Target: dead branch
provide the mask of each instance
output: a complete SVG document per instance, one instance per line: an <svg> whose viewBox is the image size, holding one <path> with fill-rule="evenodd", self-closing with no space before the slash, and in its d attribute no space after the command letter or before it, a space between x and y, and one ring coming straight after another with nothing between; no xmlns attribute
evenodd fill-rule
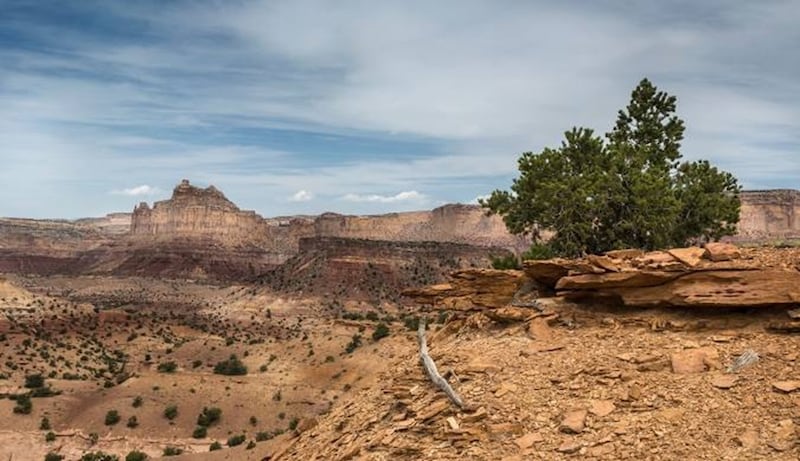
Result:
<svg viewBox="0 0 800 461"><path fill-rule="evenodd" d="M464 408L463 402L450 385L439 373L435 364L428 352L425 333L425 321L421 319L418 329L418 336L420 347L420 358L427 375L434 384L442 390L457 407Z"/></svg>

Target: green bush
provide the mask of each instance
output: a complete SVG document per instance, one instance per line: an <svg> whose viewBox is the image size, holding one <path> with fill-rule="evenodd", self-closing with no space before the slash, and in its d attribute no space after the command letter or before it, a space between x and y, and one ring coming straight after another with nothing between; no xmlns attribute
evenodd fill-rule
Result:
<svg viewBox="0 0 800 461"><path fill-rule="evenodd" d="M269 432L261 431L256 433L255 438L256 442L266 441L270 439L271 439L271 435Z"/></svg>
<svg viewBox="0 0 800 461"><path fill-rule="evenodd" d="M299 423L299 419L297 417L293 417L290 421L288 426L289 430L295 430L297 427Z"/></svg>
<svg viewBox="0 0 800 461"><path fill-rule="evenodd" d="M80 459L80 461L119 461L119 457L115 455L104 453L106 452L99 451L95 452L85 453Z"/></svg>
<svg viewBox="0 0 800 461"><path fill-rule="evenodd" d="M530 248L521 256L523 260L542 260L554 258L556 255L555 251L546 243L535 243L530 246Z"/></svg>
<svg viewBox="0 0 800 461"><path fill-rule="evenodd" d="M497 257L492 258L491 264L493 269L503 270L516 269L520 269L519 261L516 256L512 255L507 255L509 256Z"/></svg>
<svg viewBox="0 0 800 461"><path fill-rule="evenodd" d="M30 414L32 410L32 402L30 396L27 394L16 396L16 404L12 411L16 414Z"/></svg>
<svg viewBox="0 0 800 461"><path fill-rule="evenodd" d="M246 440L246 436L242 434L230 437L227 441L227 446L232 447L240 445Z"/></svg>
<svg viewBox="0 0 800 461"><path fill-rule="evenodd" d="M214 368L214 373L224 375L246 375L248 370L246 366L239 360L235 354L232 354L227 360L217 363Z"/></svg>
<svg viewBox="0 0 800 461"><path fill-rule="evenodd" d="M138 427L139 423L138 422L137 416L133 415L134 416L130 416L126 424L127 428L134 428Z"/></svg>
<svg viewBox="0 0 800 461"><path fill-rule="evenodd" d="M62 461L64 460L64 456L54 452L50 452L45 455L44 461Z"/></svg>
<svg viewBox="0 0 800 461"><path fill-rule="evenodd" d="M163 373L174 373L177 369L177 363L173 361L169 361L169 362L160 363L157 367L157 371Z"/></svg>
<svg viewBox="0 0 800 461"><path fill-rule="evenodd" d="M49 430L51 429L51 425L48 418L45 416L43 416L40 423L39 429L42 430Z"/></svg>
<svg viewBox="0 0 800 461"><path fill-rule="evenodd" d="M117 424L120 420L121 418L117 410L110 410L106 413L105 418L105 422L104 420L105 425L110 426Z"/></svg>
<svg viewBox="0 0 800 461"><path fill-rule="evenodd" d="M50 431L46 433L45 437L45 441L48 442L52 442L56 440L56 434L52 431Z"/></svg>
<svg viewBox="0 0 800 461"><path fill-rule="evenodd" d="M216 423L220 420L222 412L221 408L215 407L204 407L202 411L198 416L197 421L198 426L208 427Z"/></svg>
<svg viewBox="0 0 800 461"><path fill-rule="evenodd" d="M175 456L179 455L183 453L183 449L176 447L170 446L168 446L164 448L163 452L163 456L167 457L171 456Z"/></svg>
<svg viewBox="0 0 800 461"><path fill-rule="evenodd" d="M128 453L125 458L125 461L145 461L149 458L148 457L144 452L137 451L135 450Z"/></svg>
<svg viewBox="0 0 800 461"><path fill-rule="evenodd" d="M206 437L207 435L207 427L205 426L197 426L194 430L192 434L192 437L197 439L201 439Z"/></svg>
<svg viewBox="0 0 800 461"><path fill-rule="evenodd" d="M347 344L345 349L347 353L352 353L356 349L361 346L362 342L362 338L361 335L356 333L352 336L351 341Z"/></svg>
<svg viewBox="0 0 800 461"><path fill-rule="evenodd" d="M377 324L373 333L372 336L373 341L378 341L381 339L390 335L390 331L387 325L381 322Z"/></svg>
<svg viewBox="0 0 800 461"><path fill-rule="evenodd" d="M169 420L174 420L178 415L178 409L176 405L172 404L173 405L168 405L165 409L163 413L164 417L168 419Z"/></svg>
<svg viewBox="0 0 800 461"><path fill-rule="evenodd" d="M24 387L32 389L40 388L44 386L45 381L44 377L40 374L34 374L30 375L26 375L25 380Z"/></svg>
<svg viewBox="0 0 800 461"><path fill-rule="evenodd" d="M132 405L134 408L138 408L142 406L143 402L143 400L141 396L137 396L133 399L132 404Z"/></svg>
<svg viewBox="0 0 800 461"><path fill-rule="evenodd" d="M212 443L211 443L209 447L209 451L214 451L222 449L222 446L220 442L216 441Z"/></svg>

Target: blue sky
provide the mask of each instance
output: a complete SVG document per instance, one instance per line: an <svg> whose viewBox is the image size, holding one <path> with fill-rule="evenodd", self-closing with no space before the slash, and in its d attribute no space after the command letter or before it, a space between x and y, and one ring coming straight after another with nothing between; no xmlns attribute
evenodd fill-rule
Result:
<svg viewBox="0 0 800 461"><path fill-rule="evenodd" d="M150 1L0 1L0 216L76 218L130 210L136 202L164 199L181 178L219 187L239 205L267 216L320 212L371 213L430 208L446 202L467 202L511 183L519 154L559 144L563 132L576 124L606 132L642 76L679 98L678 112L688 126L682 154L688 159L706 158L737 176L746 188L797 188L800 175L800 27L800 5L791 1L597 1L593 2L475 1Z"/></svg>

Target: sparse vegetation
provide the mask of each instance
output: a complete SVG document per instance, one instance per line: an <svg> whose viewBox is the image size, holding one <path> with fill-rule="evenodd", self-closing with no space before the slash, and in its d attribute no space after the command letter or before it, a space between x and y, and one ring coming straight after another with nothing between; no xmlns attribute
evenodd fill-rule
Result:
<svg viewBox="0 0 800 461"><path fill-rule="evenodd" d="M143 452L134 450L128 453L125 458L125 461L146 461L148 458L147 454Z"/></svg>
<svg viewBox="0 0 800 461"><path fill-rule="evenodd" d="M205 426L197 426L194 430L192 434L192 437L196 439L201 439L206 437L207 435L207 427Z"/></svg>
<svg viewBox="0 0 800 461"><path fill-rule="evenodd" d="M177 405L171 404L166 407L163 413L164 417L168 419L169 420L174 420L178 415L178 409Z"/></svg>
<svg viewBox="0 0 800 461"><path fill-rule="evenodd" d="M227 447L232 447L240 445L246 440L246 436L242 434L234 436L228 438L227 443Z"/></svg>
<svg viewBox="0 0 800 461"><path fill-rule="evenodd" d="M238 358L235 354L232 354L227 360L217 363L214 368L214 373L224 375L247 375L247 368Z"/></svg>
<svg viewBox="0 0 800 461"><path fill-rule="evenodd" d="M345 350L347 353L351 353L355 351L355 349L356 349L361 346L362 342L362 338L360 334L356 333L352 337L350 342L346 345Z"/></svg>
<svg viewBox="0 0 800 461"><path fill-rule="evenodd" d="M106 413L104 423L108 426L116 425L120 420L121 418L117 410L110 410Z"/></svg>
<svg viewBox="0 0 800 461"><path fill-rule="evenodd" d="M50 452L45 455L44 461L62 461L64 460L64 456L54 452Z"/></svg>
<svg viewBox="0 0 800 461"><path fill-rule="evenodd" d="M179 455L183 453L183 449L176 447L172 446L168 446L164 448L163 452L163 456L167 457Z"/></svg>
<svg viewBox="0 0 800 461"><path fill-rule="evenodd" d="M173 361L167 361L169 362L160 363L157 367L157 371L163 373L174 373L177 369L177 363Z"/></svg>
<svg viewBox="0 0 800 461"><path fill-rule="evenodd" d="M106 453L101 451L93 452L85 453L80 459L80 461L119 461L119 457L115 455Z"/></svg>
<svg viewBox="0 0 800 461"><path fill-rule="evenodd" d="M137 396L133 399L132 403L132 407L137 408L141 407L143 403L143 400L141 396Z"/></svg>
<svg viewBox="0 0 800 461"><path fill-rule="evenodd" d="M222 446L220 442L216 441L212 443L211 443L209 447L209 451L214 451L223 449L222 448Z"/></svg>
<svg viewBox="0 0 800 461"><path fill-rule="evenodd" d="M197 419L197 426L208 427L216 423L220 420L222 414L222 410L217 407L204 407Z"/></svg>
<svg viewBox="0 0 800 461"><path fill-rule="evenodd" d="M373 332L372 337L373 341L378 341L381 339L390 335L390 331L388 326L382 322L377 324Z"/></svg>
<svg viewBox="0 0 800 461"><path fill-rule="evenodd" d="M137 416L133 415L134 416L130 416L126 424L127 427L132 429L138 427L138 425L139 425Z"/></svg>
<svg viewBox="0 0 800 461"><path fill-rule="evenodd" d="M492 258L491 265L493 269L503 270L516 269L520 269L520 265L519 261L516 256L512 255L504 256L496 257Z"/></svg>

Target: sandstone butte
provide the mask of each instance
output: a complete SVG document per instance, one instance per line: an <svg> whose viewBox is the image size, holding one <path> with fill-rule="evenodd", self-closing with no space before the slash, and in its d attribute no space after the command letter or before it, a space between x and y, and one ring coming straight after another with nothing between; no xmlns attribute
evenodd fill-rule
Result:
<svg viewBox="0 0 800 461"><path fill-rule="evenodd" d="M730 243L709 243L703 248L696 247L644 253L636 250L626 250L578 259L555 259L525 262L523 271L471 270L453 273L451 283L404 291L406 295L420 303L449 309L470 310L501 310L508 319L525 315L518 310L526 305L522 298L534 292L538 298L550 297L572 301L636 307L726 308L779 306L790 307L800 304L800 261L781 265L764 263L743 255L740 249Z"/></svg>

